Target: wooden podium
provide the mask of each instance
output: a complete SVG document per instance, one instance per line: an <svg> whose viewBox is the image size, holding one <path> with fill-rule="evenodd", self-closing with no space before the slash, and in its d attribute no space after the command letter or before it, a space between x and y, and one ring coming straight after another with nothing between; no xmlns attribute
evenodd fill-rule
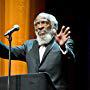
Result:
<svg viewBox="0 0 90 90"><path fill-rule="evenodd" d="M43 73L36 73L32 74L28 74L20 75L10 76L10 90L55 90L55 89L51 81L49 76L47 75L49 74ZM8 80L8 76L2 76L4 77L0 77L0 90L7 90Z"/></svg>

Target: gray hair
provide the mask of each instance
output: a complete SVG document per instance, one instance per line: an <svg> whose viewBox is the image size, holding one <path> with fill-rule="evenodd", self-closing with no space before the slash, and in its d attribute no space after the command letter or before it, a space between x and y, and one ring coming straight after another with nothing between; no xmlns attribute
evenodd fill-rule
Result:
<svg viewBox="0 0 90 90"><path fill-rule="evenodd" d="M44 18L48 19L51 23L52 29L58 30L58 22L55 17L55 16L52 15L47 13L42 12L42 14L41 12L38 16L44 17ZM34 22L35 24L35 21Z"/></svg>

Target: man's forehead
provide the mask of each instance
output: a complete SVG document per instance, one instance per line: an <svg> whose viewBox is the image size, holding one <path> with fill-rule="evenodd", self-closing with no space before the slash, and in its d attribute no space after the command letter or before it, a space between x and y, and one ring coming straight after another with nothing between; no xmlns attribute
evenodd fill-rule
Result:
<svg viewBox="0 0 90 90"><path fill-rule="evenodd" d="M50 22L50 20L44 16L37 16L34 22L34 24L38 22L44 21L49 22Z"/></svg>
<svg viewBox="0 0 90 90"><path fill-rule="evenodd" d="M40 20L48 20L48 17L42 16L41 17L40 15L36 17L35 21Z"/></svg>

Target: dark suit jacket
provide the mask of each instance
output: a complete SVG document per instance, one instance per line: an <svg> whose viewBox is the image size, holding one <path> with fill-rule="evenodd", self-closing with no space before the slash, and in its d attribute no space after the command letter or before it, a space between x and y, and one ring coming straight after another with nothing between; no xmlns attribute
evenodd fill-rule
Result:
<svg viewBox="0 0 90 90"><path fill-rule="evenodd" d="M32 39L34 40L29 40L25 42L22 46L14 47L11 49L11 59L14 60L19 60L26 61L28 66L28 71L29 73L33 73L46 72L50 77L56 89L57 90L65 90L65 82L63 77L62 64L63 66L62 61L62 52L60 50L60 45L59 47L58 43L56 43L55 39L52 39L48 46L47 47L45 52L41 63L39 61L39 50L38 43L36 39ZM73 41L70 39L69 39L66 44L68 47L67 46L68 52L66 55L67 57L68 58L72 60L74 60L75 56L74 58L73 47ZM8 54L9 48L1 42L0 43L0 57L8 59L9 54L8 56Z"/></svg>

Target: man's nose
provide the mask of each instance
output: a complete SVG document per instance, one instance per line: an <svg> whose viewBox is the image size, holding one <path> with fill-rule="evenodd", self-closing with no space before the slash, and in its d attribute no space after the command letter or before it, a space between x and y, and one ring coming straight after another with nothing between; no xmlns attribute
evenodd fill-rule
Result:
<svg viewBox="0 0 90 90"><path fill-rule="evenodd" d="M41 24L39 24L38 28L39 30L43 30L44 28L45 27Z"/></svg>

